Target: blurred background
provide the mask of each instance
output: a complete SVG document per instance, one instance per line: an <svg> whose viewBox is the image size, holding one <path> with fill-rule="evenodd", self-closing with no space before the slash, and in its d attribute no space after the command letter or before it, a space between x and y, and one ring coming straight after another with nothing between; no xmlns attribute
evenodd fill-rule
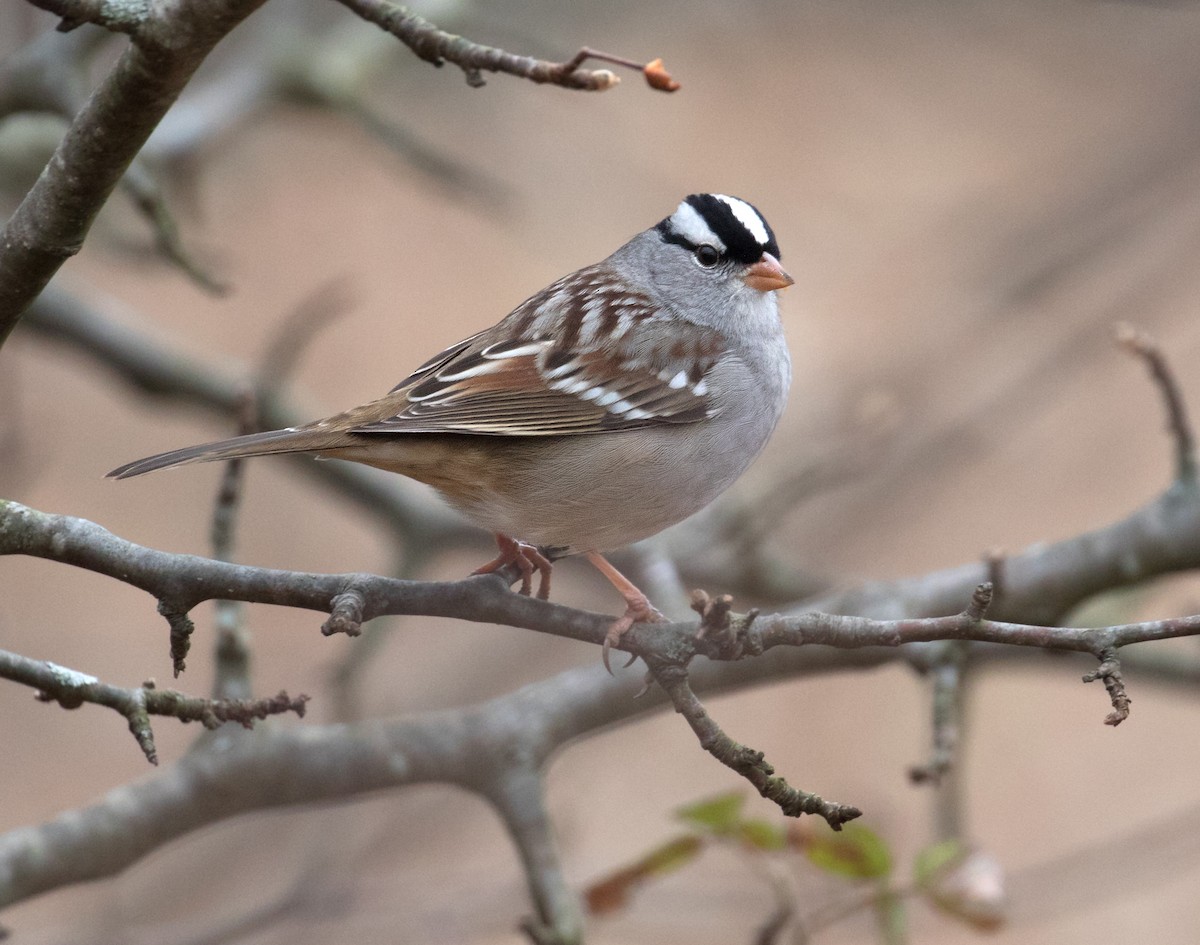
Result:
<svg viewBox="0 0 1200 945"><path fill-rule="evenodd" d="M694 2L575 4L497 0L420 8L451 31L516 52L562 61L584 44L643 61L661 56L684 90L670 96L648 91L634 72L607 94L575 93L496 75L472 90L455 67L434 69L339 6L270 3L223 44L151 146L189 257L230 290L215 296L162 260L143 217L118 193L57 283L173 348L238 373L260 361L294 311L333 283L342 288L337 317L305 348L290 378L314 417L382 394L433 351L493 321L555 277L602 257L695 191L730 192L754 202L772 223L796 286L781 298L796 372L791 404L775 440L737 489L760 496L797 469L834 461L837 481L782 514L767 548L797 574L835 586L915 574L1070 536L1125 516L1168 484L1172 460L1159 401L1142 368L1112 344L1114 323L1130 320L1158 337L1200 411L1200 56L1200 6L1187 2ZM968 833L1009 871L1012 905L995 943L1192 942L1200 919L1200 802L1196 695L1130 674L1133 716L1116 731L1103 725L1105 693L1078 681L1089 660L1051 658L986 674L971 693L964 773ZM514 919L529 912L523 877L502 826L477 798L434 785L343 806L241 818L176 841L112 881L60 891L7 911L0 920L19 942L521 942ZM228 420L140 397L95 361L21 326L0 356L0 493L43 510L80 515L152 548L204 554L219 467L195 467L117 484L101 476L125 460L230 433ZM904 863L931 840L931 795L905 775L929 753L928 692L912 672L898 668L766 686L709 704L728 732L763 750L790 782L859 807ZM549 771L549 800L570 881L582 887L674 833L676 807L742 784L703 753L679 718L663 713L569 747ZM0 646L130 686L171 677L165 625L146 595L110 580L32 559L7 558L0 569ZM406 618L384 629L355 689L355 713L380 717L475 702L574 665L600 664L594 648L505 628ZM149 771L120 718L92 706L69 714L0 684L0 830L48 819ZM392 572L397 556L385 528L281 461L249 466L236 555L244 563L303 570ZM747 943L772 907L769 888L736 854L718 851L644 891L624 913L592 923L591 942ZM313 724L337 717L329 679L362 641L320 637L311 613L250 607L255 692L308 691ZM5 213L20 199L55 123L14 116L0 126ZM1182 576L1106 601L1103 622L1200 612L1200 581ZM613 613L620 603L588 566L568 561L556 570L556 600ZM13 0L0 7L0 54L24 48L55 21ZM204 695L211 686L213 609L201 606L184 691ZM923 908L912 909L913 942L961 942L975 934ZM426 578L460 577L492 552L486 536L422 570ZM164 763L180 757L198 732L164 719L154 726ZM818 942L872 941L869 913L826 931ZM773 807L752 797L747 809L771 819ZM810 880L814 906L834 892ZM119 39L95 53L100 70Z"/></svg>

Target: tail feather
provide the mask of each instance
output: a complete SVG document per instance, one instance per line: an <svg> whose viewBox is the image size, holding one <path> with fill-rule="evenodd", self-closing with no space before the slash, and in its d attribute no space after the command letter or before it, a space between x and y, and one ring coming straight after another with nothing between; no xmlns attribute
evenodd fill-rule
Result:
<svg viewBox="0 0 1200 945"><path fill-rule="evenodd" d="M313 430L282 429L245 435L214 442L186 447L143 458L118 467L107 474L107 478L124 479L159 470L196 462L207 462L242 457L318 450L337 445L338 434L315 435Z"/></svg>

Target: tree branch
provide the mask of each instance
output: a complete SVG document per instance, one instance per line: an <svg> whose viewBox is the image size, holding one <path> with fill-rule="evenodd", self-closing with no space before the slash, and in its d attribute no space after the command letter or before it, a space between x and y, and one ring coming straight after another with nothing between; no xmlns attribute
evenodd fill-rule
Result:
<svg viewBox="0 0 1200 945"><path fill-rule="evenodd" d="M265 0L215 0L205 3L133 6L138 25L129 27L133 40L75 117L43 173L0 232L0 346L24 312L66 260L79 251L95 217L151 133L214 46ZM114 6L101 0L51 0L70 26L94 16L106 18Z"/></svg>
<svg viewBox="0 0 1200 945"><path fill-rule="evenodd" d="M235 721L248 728L257 720L289 711L303 717L308 696L289 697L285 691L275 697L255 700L235 700L192 698L173 690L158 690L151 681L136 689L128 689L104 683L93 677L47 661L38 661L0 649L0 677L34 688L42 701L56 702L64 708L71 709L90 703L114 709L127 719L130 730L150 763L157 765L158 761L149 715L171 716L185 722L199 721L210 730L228 721Z"/></svg>
<svg viewBox="0 0 1200 945"><path fill-rule="evenodd" d="M363 603L355 606L360 622L387 614L455 617L477 622L496 622L596 644L603 642L611 618L507 592L504 578L481 575L454 582L405 581L371 574L320 574L261 568L154 550L129 542L86 520L42 512L12 501L0 501L0 554L22 554L49 559L104 574L147 591L160 601L160 610L178 619L202 601L217 599L276 604L331 613L337 601L352 590ZM956 639L1102 654L1105 650L1135 643L1200 634L1200 615L1099 628L1068 628L984 620L965 610L949 616L885 620L819 613L761 615L745 632L750 651L816 644L846 648L885 646ZM679 661L702 655L715 660L739 658L745 650L740 648L731 657L728 641L717 636L700 636L696 622L637 624L617 646L638 656ZM1074 542L1088 544L1086 535ZM1196 566L1190 557L1183 566Z"/></svg>
<svg viewBox="0 0 1200 945"><path fill-rule="evenodd" d="M664 91L675 91L680 87L663 69L660 59L644 65L623 58L585 48L569 61L557 63L516 55L497 48L479 44L442 30L406 8L386 0L339 0L364 19L377 25L398 38L420 58L439 67L449 61L462 69L470 86L479 87L485 84L481 71L504 73L539 83L586 91L604 91L618 84L619 79L611 70L586 70L581 66L587 59L596 59L641 70L651 87Z"/></svg>
<svg viewBox="0 0 1200 945"><path fill-rule="evenodd" d="M1117 341L1128 351L1144 361L1162 398L1167 416L1168 426L1175 446L1176 476L1179 481L1195 483L1197 476L1197 459L1194 433L1187 415L1186 403L1179 382L1157 342L1148 334L1127 324L1120 324L1117 329Z"/></svg>

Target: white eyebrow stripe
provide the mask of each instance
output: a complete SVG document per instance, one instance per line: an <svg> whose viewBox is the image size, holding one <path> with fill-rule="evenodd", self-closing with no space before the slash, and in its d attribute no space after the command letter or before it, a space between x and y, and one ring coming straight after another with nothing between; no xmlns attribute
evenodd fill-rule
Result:
<svg viewBox="0 0 1200 945"><path fill-rule="evenodd" d="M764 222L761 217L749 204L737 198L721 194L712 195L727 204L735 217L761 246L766 246L770 241Z"/></svg>
<svg viewBox="0 0 1200 945"><path fill-rule="evenodd" d="M710 244L720 252L724 253L726 249L724 242L719 239L702 217L690 204L684 201L679 206L671 218L671 228L678 234L695 246Z"/></svg>

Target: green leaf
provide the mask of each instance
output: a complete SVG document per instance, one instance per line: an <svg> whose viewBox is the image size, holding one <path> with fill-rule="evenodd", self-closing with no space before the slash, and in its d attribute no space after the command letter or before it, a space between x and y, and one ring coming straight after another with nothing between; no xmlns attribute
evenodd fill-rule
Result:
<svg viewBox="0 0 1200 945"><path fill-rule="evenodd" d="M706 831L718 834L731 834L739 828L741 810L744 803L744 797L739 791L724 794L680 808L676 812L676 816L692 825Z"/></svg>
<svg viewBox="0 0 1200 945"><path fill-rule="evenodd" d="M830 833L813 839L806 844L805 852L810 862L825 872L854 879L879 879L889 875L893 867L891 854L884 840L867 827L850 822L839 833Z"/></svg>
<svg viewBox="0 0 1200 945"><path fill-rule="evenodd" d="M916 855L914 867L915 879L918 888L927 889L935 877L950 864L962 858L966 851L964 846L960 840L952 838L925 848Z"/></svg>
<svg viewBox="0 0 1200 945"><path fill-rule="evenodd" d="M672 840L652 851L638 861L637 868L642 875L659 875L670 872L681 867L693 859L702 850L703 840L694 836L682 836Z"/></svg>
<svg viewBox="0 0 1200 945"><path fill-rule="evenodd" d="M743 820L738 826L739 839L750 846L765 851L783 850L787 844L787 835L784 827L761 820L755 819Z"/></svg>

